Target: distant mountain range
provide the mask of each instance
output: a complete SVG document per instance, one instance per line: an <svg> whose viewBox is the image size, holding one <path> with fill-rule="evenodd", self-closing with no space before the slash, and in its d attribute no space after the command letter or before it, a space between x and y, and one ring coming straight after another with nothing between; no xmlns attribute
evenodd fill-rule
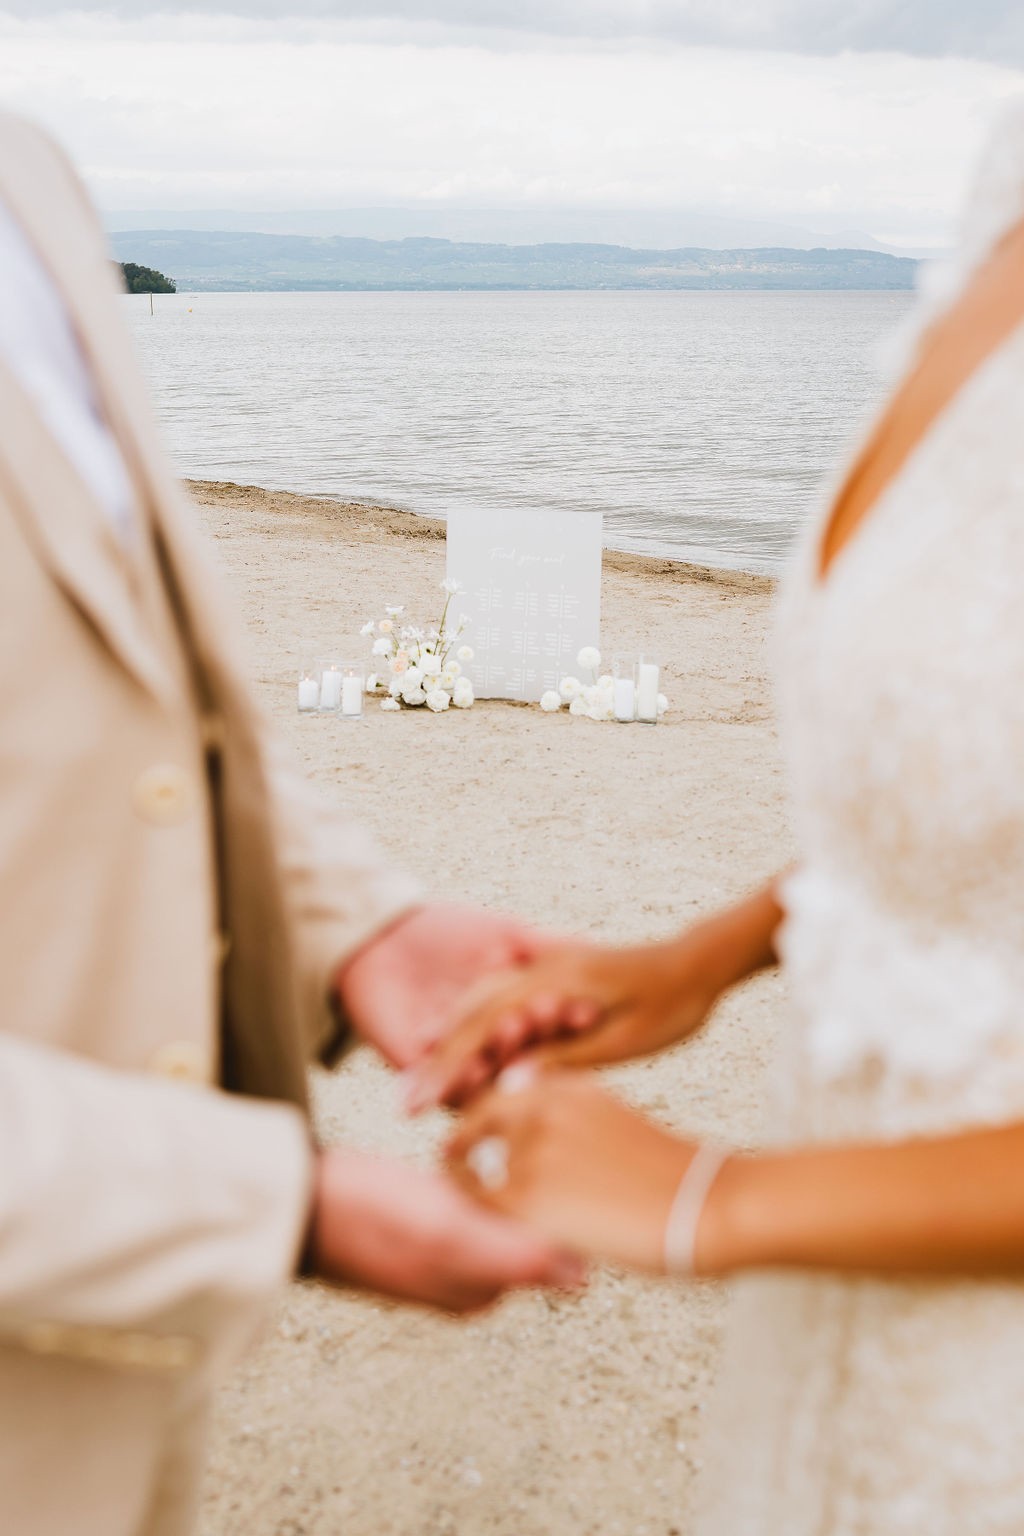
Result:
<svg viewBox="0 0 1024 1536"><path fill-rule="evenodd" d="M894 254L918 257L935 254L929 247L894 247L855 227L810 228L778 218L747 218L691 209L484 208L418 204L406 206L291 210L190 209L153 209L108 211L104 216L108 231L226 231L289 235L357 237L385 241L419 238L447 239L458 243L510 244L575 243L625 246L636 249L760 249L767 248L884 250Z"/></svg>
<svg viewBox="0 0 1024 1536"><path fill-rule="evenodd" d="M874 250L766 248L724 250L694 247L664 250L588 243L494 244L423 238L376 240L345 236L300 236L238 231L141 229L115 232L110 236L116 258L159 269L184 289L207 291L327 290L716 289L910 289L913 285L917 261Z"/></svg>

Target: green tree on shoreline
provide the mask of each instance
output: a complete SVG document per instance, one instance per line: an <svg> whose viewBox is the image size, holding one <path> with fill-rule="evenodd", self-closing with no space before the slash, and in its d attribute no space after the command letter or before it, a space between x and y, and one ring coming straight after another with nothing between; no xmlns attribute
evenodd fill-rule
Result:
<svg viewBox="0 0 1024 1536"><path fill-rule="evenodd" d="M132 262L119 263L127 292L131 294L148 293L176 293L176 284L158 271Z"/></svg>

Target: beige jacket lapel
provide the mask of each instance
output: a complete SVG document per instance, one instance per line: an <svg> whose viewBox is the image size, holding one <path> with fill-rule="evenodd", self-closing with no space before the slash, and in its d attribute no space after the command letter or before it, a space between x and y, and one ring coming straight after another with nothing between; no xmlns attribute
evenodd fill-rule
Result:
<svg viewBox="0 0 1024 1536"><path fill-rule="evenodd" d="M74 605L114 655L147 690L159 699L171 697L173 681L149 634L140 611L128 564L102 508L96 505L83 482L44 425L33 403L0 359L0 483L27 538Z"/></svg>
<svg viewBox="0 0 1024 1536"><path fill-rule="evenodd" d="M76 606L112 652L146 689L161 699L169 697L174 684L147 630L133 583L130 563L113 532L110 522L44 422L33 401L0 358L0 475L27 536ZM137 439L123 405L128 391L115 385L118 346L125 346L122 321L116 310L116 292L101 238L93 251L81 238L80 220L68 217L67 201L50 205L38 189L48 180L34 175L39 142L9 119L0 122L0 196L18 219L61 294L97 382L101 405L122 449L144 506L148 498ZM96 274L97 259L106 270Z"/></svg>

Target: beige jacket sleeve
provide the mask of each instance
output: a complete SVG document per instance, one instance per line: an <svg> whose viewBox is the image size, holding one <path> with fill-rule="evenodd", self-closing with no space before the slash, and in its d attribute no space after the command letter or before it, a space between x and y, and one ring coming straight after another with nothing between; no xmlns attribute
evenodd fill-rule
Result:
<svg viewBox="0 0 1024 1536"><path fill-rule="evenodd" d="M368 831L332 805L292 759L284 744L271 732L267 747L273 785L278 850L297 949L305 1017L311 1022L311 1054L329 1064L344 1045L346 1025L335 1013L331 1001L331 978L337 967L425 898L419 882L391 863Z"/></svg>
<svg viewBox="0 0 1024 1536"><path fill-rule="evenodd" d="M0 1337L37 1353L71 1356L119 1366L180 1371L215 1367L243 1350L294 1266L307 1218L313 1164L306 1131L298 1111L102 1067L77 1057L0 1033Z"/></svg>

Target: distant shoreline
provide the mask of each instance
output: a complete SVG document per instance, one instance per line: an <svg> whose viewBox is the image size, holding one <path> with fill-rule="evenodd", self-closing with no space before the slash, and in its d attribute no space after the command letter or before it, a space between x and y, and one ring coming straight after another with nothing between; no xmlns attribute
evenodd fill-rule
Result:
<svg viewBox="0 0 1024 1536"><path fill-rule="evenodd" d="M723 249L705 247L643 248L588 242L553 242L519 245L424 238L378 240L344 236L317 237L232 231L142 230L113 232L110 236L116 258L167 273L180 287L202 291L544 291L565 292L606 290L619 291L906 291L914 286L918 260L869 249L762 247Z"/></svg>
<svg viewBox="0 0 1024 1536"><path fill-rule="evenodd" d="M913 284L885 286L873 285L843 287L829 286L730 284L678 284L659 287L648 285L603 285L591 286L448 284L309 284L289 286L261 286L245 285L219 286L190 284L188 280L176 279L178 296L239 293L260 294L297 294L352 293L360 294L413 293L437 294L448 293L541 293L574 294L615 293L642 294L699 293L814 294L863 294L908 293L913 291Z"/></svg>

